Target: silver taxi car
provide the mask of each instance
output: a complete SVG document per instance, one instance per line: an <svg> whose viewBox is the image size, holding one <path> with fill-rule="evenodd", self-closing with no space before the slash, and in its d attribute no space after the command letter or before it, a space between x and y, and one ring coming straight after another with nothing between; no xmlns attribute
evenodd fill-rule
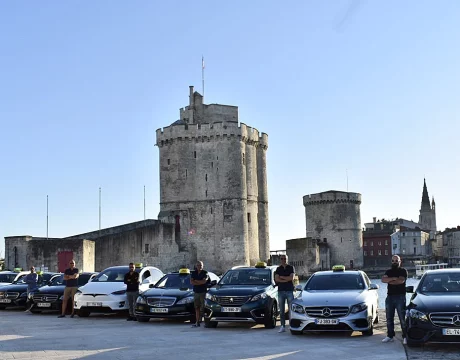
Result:
<svg viewBox="0 0 460 360"><path fill-rule="evenodd" d="M305 332L332 331L358 331L365 335L373 335L373 325L378 322L378 285L371 283L368 277L363 271L355 270L346 270L344 265L335 265L332 271L320 271L313 274L302 289L301 285L295 288L302 292L294 299L290 311L290 330L292 335L299 335Z"/></svg>

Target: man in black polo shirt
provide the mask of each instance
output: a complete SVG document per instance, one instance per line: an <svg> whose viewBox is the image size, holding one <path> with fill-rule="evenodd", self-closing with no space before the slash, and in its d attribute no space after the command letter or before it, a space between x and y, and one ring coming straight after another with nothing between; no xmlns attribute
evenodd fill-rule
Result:
<svg viewBox="0 0 460 360"><path fill-rule="evenodd" d="M294 296L293 292L294 290L294 286L293 281L295 273L295 268L287 263L287 255L280 255L281 265L276 269L275 274L275 281L278 286L278 299L280 310L280 316L281 324L279 332L285 332L285 306L286 300L288 303L288 309L290 309Z"/></svg>
<svg viewBox="0 0 460 360"><path fill-rule="evenodd" d="M66 282L66 286L64 290L63 300L62 307L62 313L57 317L61 318L65 317L67 306L68 301L71 300L71 317L74 318L74 296L78 288L78 284L79 270L75 266L75 261L71 260L69 264L71 266L65 270L64 275L64 279Z"/></svg>
<svg viewBox="0 0 460 360"><path fill-rule="evenodd" d="M388 284L387 289L387 295L385 303L387 328L387 336L381 341L385 343L394 341L395 332L394 327L394 322L395 310L397 311L402 331L403 343L407 345L405 323L406 301L406 288L407 270L401 266L401 258L397 255L392 256L392 264L391 269L387 270L382 278L382 282Z"/></svg>
<svg viewBox="0 0 460 360"><path fill-rule="evenodd" d="M207 283L209 279L208 272L203 269L203 262L199 260L196 264L195 269L191 274L191 284L193 285L194 297L194 304L196 316L196 323L191 327L200 327L201 319L204 311L205 297L207 290Z"/></svg>
<svg viewBox="0 0 460 360"><path fill-rule="evenodd" d="M129 316L126 321L137 321L135 314L135 306L137 298L139 294L139 273L135 271L135 265L131 262L129 265L129 272L125 274L124 278L124 282L127 286L126 292L128 304L129 312Z"/></svg>

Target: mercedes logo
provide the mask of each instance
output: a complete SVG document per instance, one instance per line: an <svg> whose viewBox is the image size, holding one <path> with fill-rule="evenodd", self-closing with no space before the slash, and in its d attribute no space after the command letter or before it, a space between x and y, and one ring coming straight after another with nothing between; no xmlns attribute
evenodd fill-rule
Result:
<svg viewBox="0 0 460 360"><path fill-rule="evenodd" d="M42 298L43 299L41 300L46 302L47 301L47 297L46 296Z"/></svg>
<svg viewBox="0 0 460 360"><path fill-rule="evenodd" d="M233 299L233 298L230 298L229 300L232 304L234 300Z"/></svg>
<svg viewBox="0 0 460 360"><path fill-rule="evenodd" d="M460 315L455 315L452 320L453 324L457 326L460 326Z"/></svg>
<svg viewBox="0 0 460 360"><path fill-rule="evenodd" d="M322 311L322 315L325 317L327 317L331 316L331 310L328 308L324 308Z"/></svg>

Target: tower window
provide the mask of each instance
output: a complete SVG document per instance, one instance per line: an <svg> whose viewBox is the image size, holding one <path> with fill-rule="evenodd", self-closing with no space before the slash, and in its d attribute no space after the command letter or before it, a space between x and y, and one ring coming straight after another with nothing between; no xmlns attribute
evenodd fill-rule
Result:
<svg viewBox="0 0 460 360"><path fill-rule="evenodd" d="M208 195L208 191L206 189L205 194L206 198Z"/></svg>
<svg viewBox="0 0 460 360"><path fill-rule="evenodd" d="M194 158L196 158L196 151L194 151Z"/></svg>
<svg viewBox="0 0 460 360"><path fill-rule="evenodd" d="M219 160L219 159L217 155L217 160Z"/></svg>
<svg viewBox="0 0 460 360"><path fill-rule="evenodd" d="M249 213L247 213L247 220L249 224L251 221L251 214Z"/></svg>
<svg viewBox="0 0 460 360"><path fill-rule="evenodd" d="M167 162L168 165L170 165L170 159L168 159Z"/></svg>
<svg viewBox="0 0 460 360"><path fill-rule="evenodd" d="M213 169L213 162L211 162L211 166Z"/></svg>
<svg viewBox="0 0 460 360"><path fill-rule="evenodd" d="M213 214L213 210L212 206L210 210L211 214Z"/></svg>
<svg viewBox="0 0 460 360"><path fill-rule="evenodd" d="M205 176L205 180L207 183L208 178L207 173Z"/></svg>
<svg viewBox="0 0 460 360"><path fill-rule="evenodd" d="M188 175L188 170L186 168L185 173L186 179Z"/></svg>
<svg viewBox="0 0 460 360"><path fill-rule="evenodd" d="M245 155L243 152L242 157L242 162L244 166L245 164Z"/></svg>
<svg viewBox="0 0 460 360"><path fill-rule="evenodd" d="M145 244L144 247L144 251L146 254L149 253L149 244Z"/></svg>

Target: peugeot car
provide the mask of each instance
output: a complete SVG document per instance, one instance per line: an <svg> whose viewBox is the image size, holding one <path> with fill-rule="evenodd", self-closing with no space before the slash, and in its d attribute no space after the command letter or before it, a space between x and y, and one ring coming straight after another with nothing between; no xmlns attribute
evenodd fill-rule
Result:
<svg viewBox="0 0 460 360"><path fill-rule="evenodd" d="M408 293L413 293L407 308L406 322L407 330L407 346L415 346L430 342L433 343L460 343L460 269L443 269L428 271L423 275L414 293L411 286L406 287Z"/></svg>
<svg viewBox="0 0 460 360"><path fill-rule="evenodd" d="M335 265L332 271L320 271L313 274L302 289L300 285L301 294L295 298L292 304L290 314L290 330L292 335L299 335L304 332L323 331L343 331L347 332L358 331L365 335L373 335L373 325L378 322L378 285L371 283L366 274L362 271L345 270L344 265Z"/></svg>

